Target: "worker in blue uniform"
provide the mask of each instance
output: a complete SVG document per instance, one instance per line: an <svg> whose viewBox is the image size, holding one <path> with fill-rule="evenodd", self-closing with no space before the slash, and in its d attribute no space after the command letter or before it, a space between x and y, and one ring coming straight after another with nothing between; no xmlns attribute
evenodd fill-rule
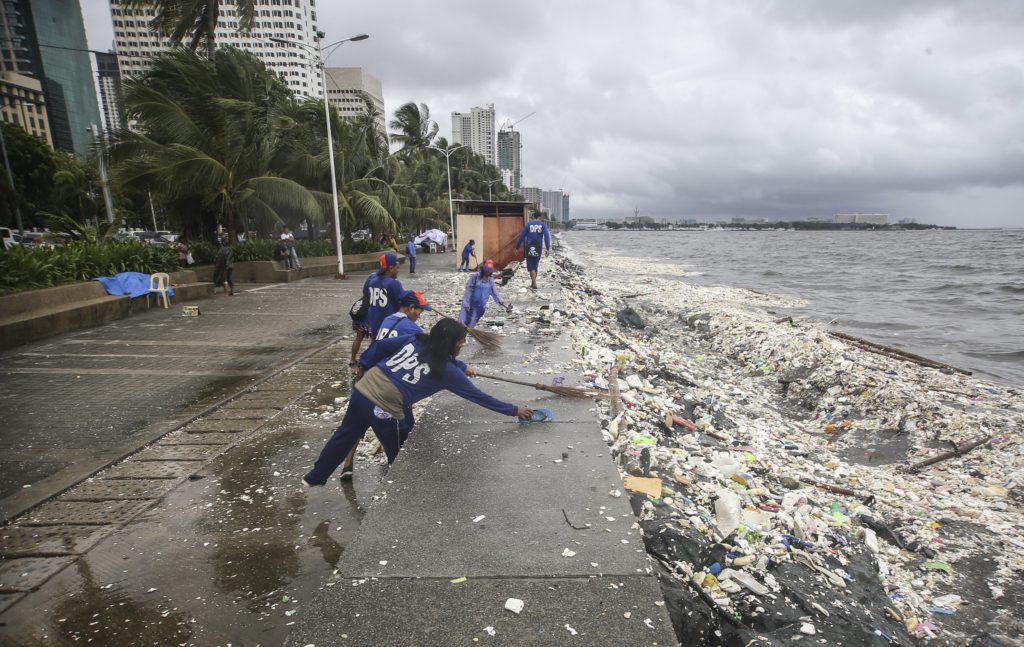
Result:
<svg viewBox="0 0 1024 647"><path fill-rule="evenodd" d="M393 462L412 428L412 405L442 390L446 390L495 412L529 421L533 412L529 407L501 401L481 391L468 378L476 373L457 358L466 341L467 328L453 319L444 318L434 325L429 335L412 335L381 340L373 344L359 359L359 366L363 373L353 390L346 413L341 424L324 446L314 466L302 479L306 486L323 486L353 446L371 429L383 447L389 464Z"/></svg>
<svg viewBox="0 0 1024 647"><path fill-rule="evenodd" d="M543 244L549 254L551 247L549 230L545 224L536 213L531 220L523 228L516 243L515 250L525 246L525 254L527 267L531 280L531 289L537 290L537 277Z"/></svg>

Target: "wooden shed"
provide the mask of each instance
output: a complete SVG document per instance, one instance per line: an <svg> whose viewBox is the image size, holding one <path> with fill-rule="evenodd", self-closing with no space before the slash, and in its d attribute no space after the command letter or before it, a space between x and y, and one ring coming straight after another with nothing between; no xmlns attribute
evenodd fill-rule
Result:
<svg viewBox="0 0 1024 647"><path fill-rule="evenodd" d="M524 250L515 251L515 243L524 225L529 221L529 203L523 202L456 200L454 204L456 216L456 267L461 263L461 251L469 240L474 240L477 260L481 262L486 258L493 258L496 269L501 269L514 262L524 258Z"/></svg>

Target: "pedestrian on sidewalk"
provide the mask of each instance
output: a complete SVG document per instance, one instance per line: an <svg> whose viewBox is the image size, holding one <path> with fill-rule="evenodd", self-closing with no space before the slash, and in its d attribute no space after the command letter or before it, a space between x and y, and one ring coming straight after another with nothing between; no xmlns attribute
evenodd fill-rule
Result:
<svg viewBox="0 0 1024 647"><path fill-rule="evenodd" d="M177 242L177 249L179 265L186 268L190 263L190 259L189 261L190 253L186 238L182 237Z"/></svg>
<svg viewBox="0 0 1024 647"><path fill-rule="evenodd" d="M379 330L376 338L371 344L379 340L408 335L420 334L424 332L417 322L423 312L432 309L420 291L404 291L400 299L400 306L398 311L384 319ZM352 478L354 470L354 457L357 446L353 446L344 459L340 475L340 480L347 480Z"/></svg>
<svg viewBox="0 0 1024 647"><path fill-rule="evenodd" d="M415 237L415 234L409 234L409 238L406 247L407 255L409 262L409 274L416 274L417 246L414 241Z"/></svg>
<svg viewBox="0 0 1024 647"><path fill-rule="evenodd" d="M527 267L531 280L530 289L537 290L537 278L542 249L542 242L546 247L548 255L551 248L549 231L546 225L540 218L539 214L535 213L532 219L524 226L516 243L515 249L517 250L525 244L525 254Z"/></svg>
<svg viewBox="0 0 1024 647"><path fill-rule="evenodd" d="M289 258L289 269L301 269L301 264L297 252L294 234L292 234L287 226L283 226L280 238L284 242Z"/></svg>
<svg viewBox="0 0 1024 647"><path fill-rule="evenodd" d="M485 259L481 265L477 273L473 273L467 282L462 300L459 321L468 327L475 327L484 314L487 303L491 298L500 306L506 309L510 308L503 301L493 278L494 264L492 259Z"/></svg>
<svg viewBox="0 0 1024 647"><path fill-rule="evenodd" d="M462 272L467 272L471 271L469 268L469 259L471 255L474 260L478 260L475 254L475 241L471 239L463 249L461 255L461 263L459 271Z"/></svg>
<svg viewBox="0 0 1024 647"><path fill-rule="evenodd" d="M225 296L233 296L233 260L231 247L228 241L224 241L218 238L217 242L218 246L218 251L215 258L214 277L214 285L223 287Z"/></svg>
<svg viewBox="0 0 1024 647"><path fill-rule="evenodd" d="M382 340L372 345L359 359L359 369L364 373L353 389L346 413L341 424L324 446L314 466L302 479L306 486L323 486L351 449L371 428L383 447L389 464L393 463L401 447L414 426L412 405L442 390L446 390L493 411L525 420L530 419L533 413L530 407L503 402L481 391L467 378L476 372L457 358L466 341L466 327L452 319L444 318L434 325L429 335L411 335Z"/></svg>

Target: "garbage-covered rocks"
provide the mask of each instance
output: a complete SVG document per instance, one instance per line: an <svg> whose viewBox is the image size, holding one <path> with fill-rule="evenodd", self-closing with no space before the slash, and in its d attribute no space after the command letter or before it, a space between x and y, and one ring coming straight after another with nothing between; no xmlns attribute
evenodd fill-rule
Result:
<svg viewBox="0 0 1024 647"><path fill-rule="evenodd" d="M661 480L661 491L627 487L680 640L687 645L912 644L960 645L1024 634L1024 451L1018 433L1024 426L1022 391L882 355L830 335L824 325L766 311L801 307L799 300L722 287L699 287L651 274L632 260L606 256L585 259L609 276L631 276L630 285L598 280L574 261L571 253L555 259L561 271L566 318L581 369L594 385L617 393L615 402L601 402L602 433L625 477ZM953 455L913 472L909 467L948 452ZM644 322L643 328L620 316L627 308ZM649 296L636 294L637 276L643 280ZM700 622L711 622L712 631L695 629ZM976 448L955 454L974 441Z"/></svg>

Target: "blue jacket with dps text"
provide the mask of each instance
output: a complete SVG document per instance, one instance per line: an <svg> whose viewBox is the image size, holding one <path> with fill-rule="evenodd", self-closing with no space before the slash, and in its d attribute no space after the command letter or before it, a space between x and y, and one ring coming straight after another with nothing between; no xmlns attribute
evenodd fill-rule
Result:
<svg viewBox="0 0 1024 647"><path fill-rule="evenodd" d="M407 315L401 312L397 312L384 319L374 340L379 340L402 336L418 334L424 332L422 328L416 323L410 320Z"/></svg>
<svg viewBox="0 0 1024 647"><path fill-rule="evenodd" d="M498 400L477 388L464 373L466 364L454 358L449 359L441 376L431 375L429 364L420 361L419 355L427 345L414 334L377 341L359 357L359 366L365 370L375 365L383 371L402 395L404 406L408 407L442 390L447 390L474 403L504 415L516 416L516 405Z"/></svg>
<svg viewBox="0 0 1024 647"><path fill-rule="evenodd" d="M411 240L407 242L407 255L413 258L417 257L417 245Z"/></svg>
<svg viewBox="0 0 1024 647"><path fill-rule="evenodd" d="M364 292L369 304L365 323L371 329L371 338L375 339L382 322L387 317L398 310L400 297L403 291L401 283L397 280L379 273L374 273L367 281L364 287Z"/></svg>
<svg viewBox="0 0 1024 647"><path fill-rule="evenodd" d="M471 255L475 257L475 252L473 243L467 243L464 247L461 254L463 260L468 260Z"/></svg>
<svg viewBox="0 0 1024 647"><path fill-rule="evenodd" d="M528 222L523 228L520 234L515 247L517 250L525 244L526 248L534 246L539 250L542 241L549 252L551 247L549 230L544 222L538 219L535 219Z"/></svg>

